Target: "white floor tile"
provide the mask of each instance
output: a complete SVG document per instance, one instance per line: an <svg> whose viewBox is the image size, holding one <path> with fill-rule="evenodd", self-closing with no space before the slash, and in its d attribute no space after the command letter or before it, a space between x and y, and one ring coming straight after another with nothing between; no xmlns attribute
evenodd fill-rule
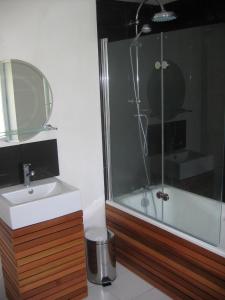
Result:
<svg viewBox="0 0 225 300"><path fill-rule="evenodd" d="M87 300L119 300L119 299L115 297L109 292L104 288L100 286L95 285L95 286L90 287L88 290L88 297L84 299Z"/></svg>
<svg viewBox="0 0 225 300"><path fill-rule="evenodd" d="M146 292L143 294L138 296L138 297L132 299L135 300L170 300L172 299L157 289L153 288L155 289L149 290L151 291Z"/></svg>
<svg viewBox="0 0 225 300"><path fill-rule="evenodd" d="M133 273L129 271L123 272L124 270L120 273L120 267L118 271L117 269L117 277L115 281L113 282L111 286L105 287L105 290L109 292L113 295L121 300L129 300L153 288L152 286Z"/></svg>
<svg viewBox="0 0 225 300"><path fill-rule="evenodd" d="M130 271L125 267L119 263L117 261L116 268L118 274L122 274Z"/></svg>
<svg viewBox="0 0 225 300"><path fill-rule="evenodd" d="M87 281L88 288L93 287L91 286L95 286L95 284L89 281Z"/></svg>

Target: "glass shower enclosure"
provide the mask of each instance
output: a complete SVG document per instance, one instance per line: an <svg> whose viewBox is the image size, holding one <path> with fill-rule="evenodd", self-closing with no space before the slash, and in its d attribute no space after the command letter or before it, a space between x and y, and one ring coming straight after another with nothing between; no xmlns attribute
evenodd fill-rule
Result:
<svg viewBox="0 0 225 300"><path fill-rule="evenodd" d="M102 84L102 90L104 125L105 154L107 198L140 213L213 245L218 245L220 240L221 218L223 195L224 138L225 82L225 27L223 23L143 36L137 41L130 39L113 42L109 42L105 39L101 40Z"/></svg>

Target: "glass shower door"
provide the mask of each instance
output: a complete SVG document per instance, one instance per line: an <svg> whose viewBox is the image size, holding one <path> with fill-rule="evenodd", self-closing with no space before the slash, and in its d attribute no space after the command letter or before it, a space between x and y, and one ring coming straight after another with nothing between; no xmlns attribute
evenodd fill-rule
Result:
<svg viewBox="0 0 225 300"><path fill-rule="evenodd" d="M104 104L106 150L108 191L108 199L148 216L190 235L214 245L218 245L220 241L221 219L223 190L224 136L225 87L224 83L225 65L225 24L214 24L214 25L198 27L145 36L141 36L135 43L133 39L112 42L102 41L104 51L102 59L105 64L105 76L102 76L104 82L106 100ZM135 97L137 86L134 88L134 81L138 83L139 97Z"/></svg>
<svg viewBox="0 0 225 300"><path fill-rule="evenodd" d="M216 24L165 33L163 37L164 61L165 68L163 68L164 78L164 115L163 119L164 129L164 175L165 183L169 196L169 200L163 202L163 222L186 233L217 246L220 240L223 182L224 138L225 134L224 130L225 92L224 78L225 70L225 24Z"/></svg>
<svg viewBox="0 0 225 300"><path fill-rule="evenodd" d="M108 120L107 132L105 136L109 138L110 150L108 156L110 159L110 170L108 170L108 181L111 185L109 198L121 204L148 216L155 218L161 221L162 211L162 201L155 198L152 187L161 184L161 140L158 135L161 129L161 121L159 117L161 111L160 102L155 111L151 111L149 103L149 90L151 87L151 79L154 75L155 63L160 52L160 36L156 35L142 36L135 44L133 39L111 42L107 44L108 80L108 107L104 109ZM138 83L139 93L138 100L136 96L137 83ZM150 143L149 137L153 133L155 137ZM161 92L155 89L154 93ZM137 62L139 72L137 73Z"/></svg>

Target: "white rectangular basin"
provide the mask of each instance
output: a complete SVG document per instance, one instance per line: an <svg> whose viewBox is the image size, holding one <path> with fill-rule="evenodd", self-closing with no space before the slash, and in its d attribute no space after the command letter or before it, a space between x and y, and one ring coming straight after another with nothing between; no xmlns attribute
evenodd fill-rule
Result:
<svg viewBox="0 0 225 300"><path fill-rule="evenodd" d="M65 215L81 210L81 203L79 190L55 178L49 178L32 182L30 187L28 188L22 185L18 185L0 189L0 218L12 229L16 229L59 217Z"/></svg>
<svg viewBox="0 0 225 300"><path fill-rule="evenodd" d="M202 174L206 172L212 171L214 168L214 162L213 155L206 155L196 152L190 150L186 150L186 151L177 152L169 155L165 157L165 169L169 177L174 177L181 180Z"/></svg>

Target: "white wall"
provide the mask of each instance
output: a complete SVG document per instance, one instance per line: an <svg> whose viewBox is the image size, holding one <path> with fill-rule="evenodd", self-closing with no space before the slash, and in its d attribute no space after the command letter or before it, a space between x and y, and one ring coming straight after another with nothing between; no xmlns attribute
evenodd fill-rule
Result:
<svg viewBox="0 0 225 300"><path fill-rule="evenodd" d="M95 0L0 0L0 60L13 58L27 61L41 70L47 78L52 88L54 99L53 113L49 123L58 127L57 133L42 133L33 138L30 142L56 137L58 141L60 172L60 178L77 187L81 190L81 194L84 212L85 226L104 224L104 191L101 134L100 101L99 93L96 13ZM1 142L0 146L8 146L8 144Z"/></svg>

